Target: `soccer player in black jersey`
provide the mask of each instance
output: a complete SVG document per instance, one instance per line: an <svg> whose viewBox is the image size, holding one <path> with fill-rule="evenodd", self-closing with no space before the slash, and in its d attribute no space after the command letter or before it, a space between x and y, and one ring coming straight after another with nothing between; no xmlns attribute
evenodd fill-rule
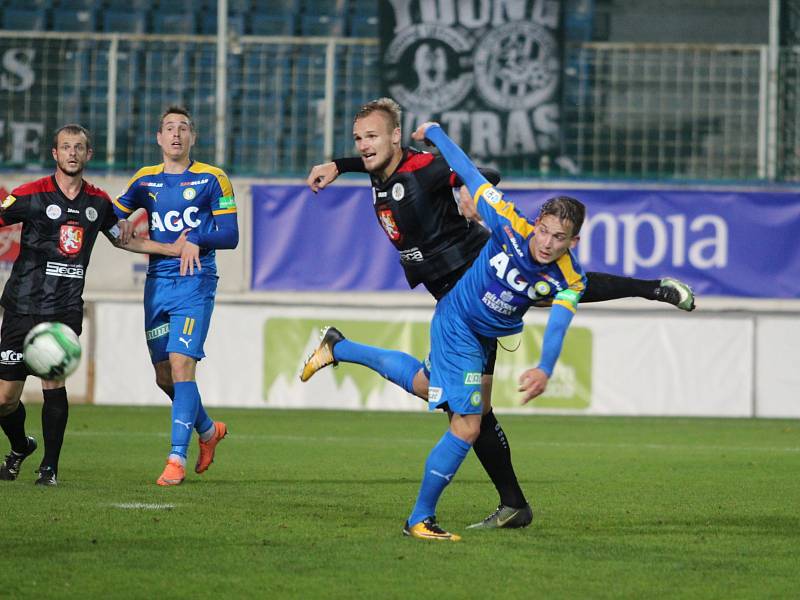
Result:
<svg viewBox="0 0 800 600"><path fill-rule="evenodd" d="M313 167L306 182L315 193L324 188L344 172L366 172L370 174L374 192L374 209L379 223L400 254L400 259L410 288L422 283L437 300L453 287L479 253L489 235L483 228L466 219L453 198L452 188L460 183L443 158L401 146L400 108L392 99L382 98L364 105L355 116L353 131L359 157L339 159ZM321 368L339 362L355 362L371 368L421 398L427 399L429 373L422 362L408 360L407 355L352 343L334 328L327 328L319 346L306 362L300 378L305 381ZM491 409L482 419L480 435L472 447L500 495L500 506L476 527L525 527L531 522L532 513L514 473L508 440ZM694 306L692 291L685 284L672 279L646 281L599 273L587 273L588 283L582 302L601 301L633 296L669 302L684 310L692 310ZM492 359L482 378L482 398L490 399L494 364ZM494 185L499 181L499 173L481 170Z"/></svg>
<svg viewBox="0 0 800 600"><path fill-rule="evenodd" d="M4 199L0 207L0 227L22 222L21 248L0 300L4 310L0 335L0 426L10 442L11 450L0 465L0 480L16 480L24 459L37 449L37 441L25 433L26 409L20 400L25 380L30 373L23 361L23 341L29 330L42 321L57 321L66 324L79 335L82 329L84 277L97 235L102 231L114 244L119 237L119 229L131 227L127 222L118 224L109 196L83 179L83 170L92 153L89 131L78 125L67 125L57 130L53 138L52 154L57 166L54 174L20 186ZM44 453L38 472L37 485L56 486L60 454L68 417L68 401L64 380L42 380L43 397L42 418ZM125 248L139 252L159 252L179 255L179 249L146 240L133 239Z"/></svg>

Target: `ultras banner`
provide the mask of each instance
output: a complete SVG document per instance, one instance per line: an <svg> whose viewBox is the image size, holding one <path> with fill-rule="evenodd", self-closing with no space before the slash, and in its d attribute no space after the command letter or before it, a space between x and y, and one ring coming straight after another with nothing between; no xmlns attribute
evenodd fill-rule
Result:
<svg viewBox="0 0 800 600"><path fill-rule="evenodd" d="M586 271L601 271L654 280L669 275L688 281L700 295L776 298L800 298L800 194L797 190L775 191L706 191L675 189L591 189L567 188L560 190L508 189L507 197L527 216L534 219L541 203L550 196L571 195L586 203L588 214L576 252ZM252 284L253 290L407 290L397 253L377 221L372 206L372 193L369 187L336 185L315 196L304 186L253 186L253 253Z"/></svg>
<svg viewBox="0 0 800 600"><path fill-rule="evenodd" d="M398 102L404 109L403 130L408 136L419 123L429 120L440 121L449 133L473 158L484 164L491 161L506 169L539 166L539 156L560 154L560 107L563 35L560 0L483 0L478 2L450 0L383 0L380 4L380 19L383 92Z"/></svg>

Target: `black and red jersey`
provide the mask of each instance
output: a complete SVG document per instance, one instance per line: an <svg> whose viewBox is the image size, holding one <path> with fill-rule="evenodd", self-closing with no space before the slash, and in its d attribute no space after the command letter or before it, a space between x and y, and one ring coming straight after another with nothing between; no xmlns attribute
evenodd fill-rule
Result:
<svg viewBox="0 0 800 600"><path fill-rule="evenodd" d="M22 223L20 253L14 264L0 301L3 307L16 313L34 315L50 315L72 310L82 310L86 268L98 233L112 229L117 222L109 196L102 190L84 181L81 190L74 200L67 198L57 185L55 175L16 187L4 200L0 208L0 226Z"/></svg>
<svg viewBox="0 0 800 600"><path fill-rule="evenodd" d="M403 158L394 173L385 182L371 174L374 210L379 223L400 254L400 261L409 285L412 289L421 283L438 299L454 284L479 253L490 233L483 227L468 220L460 213L458 202L452 190L456 177L442 157L410 148L403 148ZM339 171L364 171L363 163L359 157L335 160Z"/></svg>

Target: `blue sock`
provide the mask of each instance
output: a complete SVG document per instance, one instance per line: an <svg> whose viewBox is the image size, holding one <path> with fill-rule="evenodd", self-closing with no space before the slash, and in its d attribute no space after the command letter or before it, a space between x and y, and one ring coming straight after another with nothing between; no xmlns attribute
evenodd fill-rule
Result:
<svg viewBox="0 0 800 600"><path fill-rule="evenodd" d="M336 344L333 350L334 357L336 361L360 364L373 370L385 378L413 394L413 379L417 372L424 367L423 363L412 356L403 352L364 345L345 339Z"/></svg>
<svg viewBox="0 0 800 600"><path fill-rule="evenodd" d="M435 515L437 503L444 489L450 482L471 448L470 444L454 435L449 429L430 452L426 461L424 474L418 497L408 522L410 527L426 518Z"/></svg>
<svg viewBox="0 0 800 600"><path fill-rule="evenodd" d="M202 403L200 401L196 420L194 423L194 427L198 434L206 433L214 424L213 420L207 414ZM171 402L174 401L174 388L171 394L167 394L169 397ZM429 377L429 374L425 374Z"/></svg>
<svg viewBox="0 0 800 600"><path fill-rule="evenodd" d="M174 384L174 397L172 405L171 454L177 455L185 459L200 404L200 395L195 381L179 382Z"/></svg>
<svg viewBox="0 0 800 600"><path fill-rule="evenodd" d="M199 435L206 432L210 429L214 427L214 421L209 416L205 410L201 400L198 403L198 409L197 416L194 422L194 428Z"/></svg>

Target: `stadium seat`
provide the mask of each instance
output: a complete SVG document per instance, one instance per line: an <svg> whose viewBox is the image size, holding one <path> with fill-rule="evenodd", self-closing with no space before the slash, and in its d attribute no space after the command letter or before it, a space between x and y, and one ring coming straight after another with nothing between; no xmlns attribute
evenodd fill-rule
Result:
<svg viewBox="0 0 800 600"><path fill-rule="evenodd" d="M97 9L101 3L93 0L60 0L57 4L60 9L73 11L91 9Z"/></svg>
<svg viewBox="0 0 800 600"><path fill-rule="evenodd" d="M107 0L106 3L109 9L113 9L119 11L137 10L146 12L152 10L155 4L154 0Z"/></svg>
<svg viewBox="0 0 800 600"><path fill-rule="evenodd" d="M254 35L277 36L290 36L295 34L295 27L294 16L289 14L279 15L256 13L252 13L248 19L250 27L249 33Z"/></svg>
<svg viewBox="0 0 800 600"><path fill-rule="evenodd" d="M0 3L0 5L4 4L8 8L44 9L49 9L53 7L53 0L5 0L5 2Z"/></svg>
<svg viewBox="0 0 800 600"><path fill-rule="evenodd" d="M310 15L334 17L341 15L344 11L344 5L346 4L346 0L303 0L302 12L306 15Z"/></svg>
<svg viewBox="0 0 800 600"><path fill-rule="evenodd" d="M348 35L352 37L360 37L371 38L378 37L379 33L379 22L377 16L370 16L366 17L358 15L351 15L348 19Z"/></svg>
<svg viewBox="0 0 800 600"><path fill-rule="evenodd" d="M4 30L25 31L31 31L44 30L46 26L46 11L40 8L36 9L16 8L16 7L2 9L2 25Z"/></svg>
<svg viewBox="0 0 800 600"><path fill-rule="evenodd" d="M325 37L334 36L342 35L342 23L340 18L326 15L304 15L301 19L301 34L308 36L321 36Z"/></svg>
<svg viewBox="0 0 800 600"><path fill-rule="evenodd" d="M53 10L53 29L57 31L92 32L96 30L97 26L97 14L94 9L82 8L80 10L59 8Z"/></svg>
<svg viewBox="0 0 800 600"><path fill-rule="evenodd" d="M252 11L254 14L269 15L296 15L299 11L298 0L253 0Z"/></svg>
<svg viewBox="0 0 800 600"><path fill-rule="evenodd" d="M201 33L207 35L216 35L217 31L217 14L212 12L208 12L203 15L201 26ZM228 26L229 32L235 33L237 35L244 35L245 27L245 20L243 15L228 15Z"/></svg>
<svg viewBox="0 0 800 600"><path fill-rule="evenodd" d="M122 11L109 9L104 12L103 17L103 32L132 33L142 34L147 32L146 19L145 12L133 10L124 12Z"/></svg>
<svg viewBox="0 0 800 600"><path fill-rule="evenodd" d="M195 16L191 13L171 14L166 14L159 11L154 14L153 19L153 28L155 33L172 34L179 34L194 35L197 31Z"/></svg>

